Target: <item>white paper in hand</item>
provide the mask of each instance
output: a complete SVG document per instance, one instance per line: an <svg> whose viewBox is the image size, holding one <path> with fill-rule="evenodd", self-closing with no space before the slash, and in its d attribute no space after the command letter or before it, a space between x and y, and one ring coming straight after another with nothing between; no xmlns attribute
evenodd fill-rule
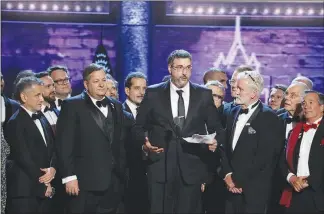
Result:
<svg viewBox="0 0 324 214"><path fill-rule="evenodd" d="M190 143L201 144L207 144L211 142L215 137L216 135L216 131L215 133L206 135L202 135L196 134L192 135L192 137L183 138L186 142Z"/></svg>

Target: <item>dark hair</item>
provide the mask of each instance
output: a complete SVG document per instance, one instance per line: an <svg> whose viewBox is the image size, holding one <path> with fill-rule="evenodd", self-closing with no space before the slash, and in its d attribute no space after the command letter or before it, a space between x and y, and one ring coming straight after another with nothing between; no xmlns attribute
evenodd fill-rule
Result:
<svg viewBox="0 0 324 214"><path fill-rule="evenodd" d="M36 75L35 74L32 70L22 70L24 71L20 71L17 75L16 78L13 83L15 87L15 85L19 82L19 80L25 77L32 76Z"/></svg>
<svg viewBox="0 0 324 214"><path fill-rule="evenodd" d="M287 90L287 86L282 84L276 84L276 86L275 84L273 88L281 90L284 92Z"/></svg>
<svg viewBox="0 0 324 214"><path fill-rule="evenodd" d="M105 71L104 67L100 65L95 63L92 63L84 69L83 74L83 80L89 80L89 78L90 74L96 71L102 70Z"/></svg>
<svg viewBox="0 0 324 214"><path fill-rule="evenodd" d="M52 73L56 70L62 70L66 72L68 75L69 73L69 72L67 68L67 67L60 65L56 65L49 67L47 70L48 74L51 76Z"/></svg>
<svg viewBox="0 0 324 214"><path fill-rule="evenodd" d="M173 63L174 59L179 58L190 58L188 59L192 60L192 56L191 55L188 51L181 49L179 50L174 50L174 51L169 54L171 55L169 55L167 60L168 64L169 65Z"/></svg>
<svg viewBox="0 0 324 214"><path fill-rule="evenodd" d="M132 84L132 79L134 78L138 78L145 79L146 82L147 80L147 79L146 75L141 72L132 72L128 74L124 82L125 89L126 88L131 88Z"/></svg>
<svg viewBox="0 0 324 214"><path fill-rule="evenodd" d="M35 76L36 78L40 78L44 77L49 76L49 73L46 71L41 71L43 72L36 73Z"/></svg>
<svg viewBox="0 0 324 214"><path fill-rule="evenodd" d="M210 68L206 71L205 72L203 77L203 81L205 85L208 81L209 76L213 73L221 73L225 74L227 73L223 70L219 68L213 67L211 68Z"/></svg>
<svg viewBox="0 0 324 214"><path fill-rule="evenodd" d="M305 95L312 93L313 93L317 94L319 99L318 100L318 101L320 105L324 105L324 94L321 93L314 90L306 90L305 93Z"/></svg>
<svg viewBox="0 0 324 214"><path fill-rule="evenodd" d="M43 82L39 79L34 76L27 76L29 77L24 77L20 79L18 83L16 84L15 89L14 95L15 99L21 102L22 104L22 101L20 95L21 93L27 89L31 88L34 85L43 85Z"/></svg>

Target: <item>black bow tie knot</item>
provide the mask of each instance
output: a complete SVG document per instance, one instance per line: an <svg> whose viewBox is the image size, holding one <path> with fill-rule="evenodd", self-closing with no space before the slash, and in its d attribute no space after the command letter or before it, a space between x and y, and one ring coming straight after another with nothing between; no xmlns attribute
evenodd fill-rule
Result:
<svg viewBox="0 0 324 214"><path fill-rule="evenodd" d="M44 113L48 111L54 111L55 106L51 104L48 108L48 106L45 107L44 112Z"/></svg>
<svg viewBox="0 0 324 214"><path fill-rule="evenodd" d="M240 109L239 115L240 114L248 114L249 110L248 108L246 109Z"/></svg>
<svg viewBox="0 0 324 214"><path fill-rule="evenodd" d="M293 122L298 123L296 122L300 122L300 118L298 117L291 117L293 118L288 117L287 119L286 117L286 123L289 124Z"/></svg>
<svg viewBox="0 0 324 214"><path fill-rule="evenodd" d="M32 119L35 120L39 119L38 120L41 118L41 114L39 113L33 113L32 115Z"/></svg>
<svg viewBox="0 0 324 214"><path fill-rule="evenodd" d="M63 102L63 100L62 99L58 99L58 106L61 106Z"/></svg>
<svg viewBox="0 0 324 214"><path fill-rule="evenodd" d="M106 98L100 101L96 101L96 105L100 108L101 107L106 107L108 104L108 99Z"/></svg>

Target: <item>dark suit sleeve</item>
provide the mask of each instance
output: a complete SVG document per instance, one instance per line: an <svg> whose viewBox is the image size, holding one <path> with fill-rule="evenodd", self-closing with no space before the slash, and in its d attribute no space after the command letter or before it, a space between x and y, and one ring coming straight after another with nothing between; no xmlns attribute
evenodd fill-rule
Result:
<svg viewBox="0 0 324 214"><path fill-rule="evenodd" d="M143 99L140 105L137 116L136 117L136 122L132 129L132 134L137 142L141 145L143 145L145 141L145 132L147 132L149 128L148 126L149 122L150 113L152 109L152 105L150 103L150 98L149 100L150 94L150 89L147 89Z"/></svg>
<svg viewBox="0 0 324 214"><path fill-rule="evenodd" d="M26 136L24 136L24 128L19 126L22 124L18 122L18 121L11 121L7 124L6 128L7 138L8 143L10 146L11 150L11 154L16 163L20 166L22 170L24 170L31 179L31 180L37 182L38 184L39 176L40 178L43 174L34 162L29 152L26 141Z"/></svg>
<svg viewBox="0 0 324 214"><path fill-rule="evenodd" d="M227 156L228 147L232 146L231 145L228 139L225 139L218 147L219 152L220 154L221 160L221 164L220 169L218 172L219 176L224 179L227 174L233 172L233 170L230 164L229 159ZM230 125L227 120L227 127L231 127L230 126ZM228 128L227 128L226 132L229 132ZM226 136L229 136L229 134L226 134Z"/></svg>
<svg viewBox="0 0 324 214"><path fill-rule="evenodd" d="M284 140L283 125L275 115L269 112L265 112L266 115L262 118L259 131L260 131L258 138L258 147L254 158L252 158L252 161L249 167L243 171L239 168L234 171L232 175L232 179L237 187L242 187L248 180L253 179L254 176L259 174L261 170L262 171L274 170L270 168L275 166L279 158L280 152L282 148Z"/></svg>
<svg viewBox="0 0 324 214"><path fill-rule="evenodd" d="M75 141L75 137L78 133L75 132L76 128L75 126L78 124L76 112L74 109L76 107L72 105L74 103L69 103L65 101L63 102L59 118L58 119L56 127L56 138L55 142L57 153L58 162L61 174L63 178L74 175L74 169L73 164L74 160L73 153Z"/></svg>

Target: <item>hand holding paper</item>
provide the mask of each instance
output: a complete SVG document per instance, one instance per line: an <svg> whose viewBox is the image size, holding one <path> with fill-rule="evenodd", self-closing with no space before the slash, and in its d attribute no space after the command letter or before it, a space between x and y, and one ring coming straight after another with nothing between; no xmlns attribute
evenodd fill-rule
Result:
<svg viewBox="0 0 324 214"><path fill-rule="evenodd" d="M203 144L211 144L215 143L212 141L215 139L216 133L215 131L215 133L206 135L193 134L192 137L183 138L186 142L190 143Z"/></svg>

